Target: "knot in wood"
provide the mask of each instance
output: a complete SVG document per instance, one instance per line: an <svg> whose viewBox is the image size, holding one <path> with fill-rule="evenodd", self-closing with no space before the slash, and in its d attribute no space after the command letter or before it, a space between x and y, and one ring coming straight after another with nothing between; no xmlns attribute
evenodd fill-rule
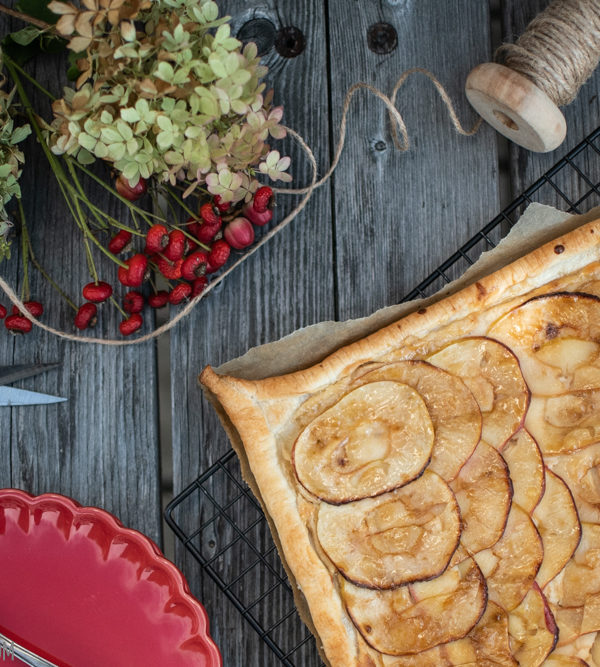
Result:
<svg viewBox="0 0 600 667"><path fill-rule="evenodd" d="M380 22L372 25L368 28L367 37L368 48L373 52L380 55L384 55L390 53L396 49L398 42L397 33L394 27L388 23Z"/></svg>
<svg viewBox="0 0 600 667"><path fill-rule="evenodd" d="M269 20L265 18L255 18L244 23L237 33L237 38L244 43L253 42L257 45L258 56L262 56L268 53L275 43L276 29L274 24Z"/></svg>
<svg viewBox="0 0 600 667"><path fill-rule="evenodd" d="M288 58L292 58L301 54L305 47L305 38L301 30L293 26L286 26L277 31L275 39L275 50L282 56Z"/></svg>

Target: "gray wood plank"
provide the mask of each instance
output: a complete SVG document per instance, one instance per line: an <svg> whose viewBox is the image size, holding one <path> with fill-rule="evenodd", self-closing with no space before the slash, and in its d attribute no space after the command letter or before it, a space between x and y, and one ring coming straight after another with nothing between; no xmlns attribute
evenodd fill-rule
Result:
<svg viewBox="0 0 600 667"><path fill-rule="evenodd" d="M497 213L498 188L496 138L489 128L483 128L472 138L455 133L443 104L429 81L419 73L409 79L399 93L396 106L403 116L413 145L405 154L394 149L386 110L380 101L362 91L353 102L349 116L349 133L339 170L335 174L337 317L341 319L363 316L398 301ZM331 91L334 128L338 128L345 91L356 81L366 81L389 95L404 70L420 66L434 72L456 104L458 116L468 128L477 117L464 96L464 80L472 67L489 59L489 19L487 3L459 2L455 3L382 1L352 4L352 19L348 21L348 3L343 0L330 1L331 66ZM398 34L397 48L383 56L368 49L367 30L376 23L390 24Z"/></svg>
<svg viewBox="0 0 600 667"><path fill-rule="evenodd" d="M510 143L510 173L513 192L517 194L532 184L568 152L599 126L600 121L597 100L600 89L600 69L596 71L580 90L575 101L562 108L567 124L567 135L564 143L553 151L544 154L531 152ZM514 42L525 30L529 22L546 7L547 3L540 0L528 0L524 2L505 1L503 12L503 36L505 41ZM593 176L598 173L598 157L595 152L589 151L574 162L575 168L563 169L559 175L554 179L557 186L569 196L571 202L575 202L589 190L590 186L577 172L577 168ZM567 211L571 205L549 184L538 192L535 199ZM600 204L600 197L593 195L584 202L581 207L582 212Z"/></svg>
<svg viewBox="0 0 600 667"><path fill-rule="evenodd" d="M408 155L393 154L384 109L374 100L360 97L354 102L349 125L351 136L335 178L316 194L300 218L251 258L210 295L171 334L174 470L174 489L177 494L229 448L213 409L202 399L196 376L206 362L216 365L242 353L254 345L281 337L297 328L324 319L358 317L397 300L488 219L497 208L495 136L487 130L474 139L456 138L438 101L419 80L400 101L409 106L415 149ZM348 86L363 79L390 92L399 72L409 65L424 65L438 72L454 97L460 96L466 72L488 54L488 11L463 2L455 15L428 2L425 8L395 3L351 3L338 2L322 3L312 0L299 3L227 3L237 28L253 17L270 20L278 26L298 26L307 38L303 55L286 61L271 50L266 58L277 97L285 105L285 121L309 140L324 174L332 151L330 136L338 130L340 104ZM277 660L181 545L177 546L177 559L194 591L208 608L214 635L221 647L226 665L275 665ZM247 556L234 560L227 545L237 537L228 519L211 520L213 509L207 495L196 494L182 505L178 518L188 535L206 521L208 525L191 543L206 558L215 558L213 566L228 575L256 572L256 582L232 589L246 602L271 578L263 567L252 569ZM376 56L366 49L365 29L378 19L394 23L399 33L400 49L390 58ZM209 491L223 504L233 502L229 515L239 526L252 525L253 513L240 507L245 501L233 501L239 491L227 477L216 473ZM295 183L305 183L310 176L303 160L294 155ZM271 621L288 611L283 595L269 609ZM257 532L249 527L248 538L261 548L264 540L264 526ZM295 656L296 664L308 667L319 662L313 655ZM462 51L452 44L454 29L460 28L466 46ZM458 105L462 117L474 119L464 100ZM431 122L420 118L424 111L434 110ZM295 631L284 623L278 637ZM281 214L291 206L280 198ZM380 140L385 142L385 151L375 148ZM330 124L330 102L335 122Z"/></svg>
<svg viewBox="0 0 600 667"><path fill-rule="evenodd" d="M174 481L176 494L230 447L214 412L202 398L196 377L205 364L217 365L260 343L276 339L300 327L334 316L335 312L331 297L333 283L331 210L329 188L325 187L315 194L309 205L299 217L250 258L200 303L191 315L172 332L171 357L173 408ZM297 58L284 58L271 48L263 60L270 67L269 82L275 89L275 102L284 104L284 122L299 132L313 148L321 168L325 168L329 159L325 16L323 3L315 0L300 3L244 2L236 1L225 3L224 8L232 16L235 34L252 19L268 20L277 28L297 26L307 39L304 51ZM194 591L207 607L215 638L224 653L224 664L257 667L276 663L273 654L224 596L200 570L194 560L180 547L177 552L177 563L181 565ZM203 533L196 546L206 553L218 553L232 537L230 524L220 521ZM306 161L294 145L287 141L283 151L292 150L294 184L309 183L311 173ZM252 574L237 586L237 591L247 604L266 582L260 569L251 583ZM228 552L216 564L232 573L251 563ZM279 196L275 217L280 221L299 199ZM190 507L190 525L207 518L210 508L206 498L201 507ZM248 537L259 545L264 543L265 531ZM283 602L272 607L272 621L283 611ZM233 511L237 521L249 518L235 507ZM293 642L295 629L285 640Z"/></svg>
<svg viewBox="0 0 600 667"><path fill-rule="evenodd" d="M1 409L0 420L4 428L0 454L9 466L0 466L3 485L17 487L34 494L52 491L70 496L82 504L100 506L118 516L124 524L141 531L157 542L161 542L160 486L158 456L156 357L153 343L133 347L117 348L68 342L36 329L26 336L12 337L3 327L0 331L0 363L23 363L59 360L62 364L61 369L21 382L19 386L68 397L68 402L59 405ZM22 178L23 202L34 249L41 264L76 302L82 302L81 287L90 280L80 239L51 175L40 146L31 138L26 143L27 161ZM47 306L43 321L74 334L73 312L34 270L31 276L31 297L41 300ZM59 58L43 57L30 64L27 69L47 88L59 92L58 82L64 78L64 66ZM108 338L118 336L119 312L105 303L94 334ZM0 271L20 289L20 253L16 252L10 262L0 265ZM106 264L99 252L95 256L101 275L116 284L116 267ZM90 196L117 216L124 216L100 191L91 188ZM28 87L37 110L45 102ZM108 169L99 171L108 177Z"/></svg>

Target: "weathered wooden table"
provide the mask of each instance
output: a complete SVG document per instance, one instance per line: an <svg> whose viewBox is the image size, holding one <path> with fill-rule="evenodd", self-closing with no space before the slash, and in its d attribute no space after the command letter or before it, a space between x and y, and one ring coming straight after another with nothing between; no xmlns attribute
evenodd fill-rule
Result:
<svg viewBox="0 0 600 667"><path fill-rule="evenodd" d="M420 74L410 78L396 101L411 135L412 147L405 153L394 150L387 114L381 102L362 90L352 100L345 148L336 174L315 193L301 215L225 280L170 335L170 388L160 392L156 342L118 348L72 343L37 330L17 338L0 331L0 365L60 360L63 368L20 384L24 387L69 397L67 403L45 407L0 408L0 485L38 493L55 491L109 511L163 545L161 497L161 460L173 463L173 490L176 495L225 452L229 445L212 409L203 398L196 379L204 364L219 365L251 348L318 321L358 318L399 300L521 191L599 124L597 93L600 80L598 72L565 111L569 133L565 144L551 154L538 155L510 146L486 125L473 137L461 137L452 128L446 110L431 84ZM229 0L219 3L232 17L235 33L258 40L278 102L285 106L284 122L301 134L314 150L321 174L327 169L336 145L344 95L353 82L364 81L389 94L402 71L415 65L431 70L448 90L465 125L477 119L462 93L469 69L488 60L501 39L513 39L546 3L538 0L457 1L449 3L430 0L319 1ZM68 216L52 187L40 153L31 140L29 147L39 155L27 168L23 178L24 202L39 259L61 283L72 285L75 294L88 279L79 241L63 232ZM277 659L179 543L173 556L210 615L212 632L229 667L260 667L277 664ZM68 329L66 313L51 311L54 296L47 284L34 274L31 290L47 304L47 321ZM49 58L30 64L32 74L51 88L62 65ZM308 184L311 170L301 151L290 143L295 185ZM0 265L1 275L18 285L19 253ZM120 317L105 314L96 335L112 336ZM171 436L160 441L159 414L171 416ZM297 199L281 196L276 214L281 219ZM544 203L563 206L564 202L550 196Z"/></svg>

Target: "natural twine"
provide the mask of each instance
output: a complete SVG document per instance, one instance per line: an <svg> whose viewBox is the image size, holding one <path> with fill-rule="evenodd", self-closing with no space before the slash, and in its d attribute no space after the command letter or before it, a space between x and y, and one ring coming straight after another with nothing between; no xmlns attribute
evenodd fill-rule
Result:
<svg viewBox="0 0 600 667"><path fill-rule="evenodd" d="M554 0L548 7L531 21L524 32L514 44L504 44L496 51L496 60L529 79L548 95L557 106L567 105L574 100L580 88L597 67L600 60L600 0Z"/></svg>
<svg viewBox="0 0 600 667"><path fill-rule="evenodd" d="M280 194L304 194L302 200L287 216L267 233L241 257L216 278L209 283L202 293L190 301L174 316L152 332L133 339L108 339L71 334L52 327L40 321L31 315L10 285L0 276L0 288L4 291L11 302L36 326L52 334L71 341L114 346L132 345L152 340L172 329L178 322L188 315L201 299L213 289L245 259L256 251L295 218L305 208L315 189L326 183L338 165L345 141L347 129L347 118L352 98L357 91L364 89L372 93L386 105L391 122L391 128L394 144L399 151L406 151L411 147L408 132L402 116L395 106L396 97L400 88L412 74L423 74L433 83L448 111L452 124L457 132L468 137L478 131L482 119L478 118L471 129L464 129L458 118L451 100L444 87L432 73L422 68L412 68L403 73L394 87L391 98L387 96L375 87L363 82L356 83L348 91L344 100L340 125L338 143L332 163L325 175L317 181L317 166L314 154L302 137L292 129L286 128L288 132L306 153L312 168L312 181L307 187L299 189L273 189Z"/></svg>

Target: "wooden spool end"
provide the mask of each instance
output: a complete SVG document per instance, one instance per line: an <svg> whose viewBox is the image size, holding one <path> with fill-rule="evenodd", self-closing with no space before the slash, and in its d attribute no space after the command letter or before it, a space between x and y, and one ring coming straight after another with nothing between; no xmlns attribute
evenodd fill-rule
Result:
<svg viewBox="0 0 600 667"><path fill-rule="evenodd" d="M549 152L558 147L563 141L566 135L566 121L561 111L552 100L529 79L505 66L494 63L484 63L474 68L467 78L465 89L468 100L482 118L502 134L517 144L535 152Z"/></svg>

